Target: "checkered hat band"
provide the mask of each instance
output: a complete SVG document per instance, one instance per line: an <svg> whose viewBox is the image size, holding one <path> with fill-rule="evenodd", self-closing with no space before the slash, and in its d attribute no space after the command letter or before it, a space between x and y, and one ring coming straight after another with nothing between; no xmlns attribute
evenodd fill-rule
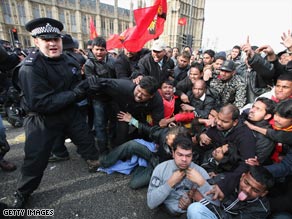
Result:
<svg viewBox="0 0 292 219"><path fill-rule="evenodd" d="M50 33L54 33L61 34L60 30L56 27L53 27L51 24L47 23L46 26L38 27L32 30L31 33L32 36L36 36L38 35Z"/></svg>

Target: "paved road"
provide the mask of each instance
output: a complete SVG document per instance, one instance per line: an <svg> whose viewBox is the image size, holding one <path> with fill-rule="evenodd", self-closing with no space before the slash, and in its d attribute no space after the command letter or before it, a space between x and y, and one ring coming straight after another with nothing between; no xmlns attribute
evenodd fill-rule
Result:
<svg viewBox="0 0 292 219"><path fill-rule="evenodd" d="M170 217L165 215L160 211L151 210L147 207L146 198L147 188L136 190L131 190L127 185L131 176L116 174L108 175L104 173L89 173L85 161L80 158L76 151L76 147L71 143L65 143L70 152L71 159L67 161L55 163L49 163L40 186L33 194L27 206L30 209L54 209L54 214L53 218L71 219L77 218L88 219L144 219L157 218L161 219ZM6 159L10 161L14 161L17 165L18 169L11 173L4 172L0 170L0 201L10 204L13 202L12 195L16 187L18 177L24 154L23 150L24 134L22 128L13 128L4 121L7 128L7 134L11 147L11 151L7 154ZM38 217L41 218L51 218L53 217ZM36 217L24 217L27 218L38 218Z"/></svg>

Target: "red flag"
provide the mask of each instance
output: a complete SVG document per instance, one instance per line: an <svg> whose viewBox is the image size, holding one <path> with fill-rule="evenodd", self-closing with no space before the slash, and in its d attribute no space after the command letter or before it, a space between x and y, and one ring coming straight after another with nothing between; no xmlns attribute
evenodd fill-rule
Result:
<svg viewBox="0 0 292 219"><path fill-rule="evenodd" d="M141 50L145 44L147 42L152 39L156 39L163 33L165 20L166 20L167 8L167 4L166 0L156 0L153 6L134 10L134 14L136 25L133 29L131 34L127 37L125 39L124 43L124 47L128 50L134 52Z"/></svg>
<svg viewBox="0 0 292 219"><path fill-rule="evenodd" d="M186 25L187 19L184 17L180 18L179 17L178 24L182 26Z"/></svg>
<svg viewBox="0 0 292 219"><path fill-rule="evenodd" d="M120 36L121 35L116 34L112 34L114 35L111 35L109 39L107 41L107 50L109 50L117 48L121 48L123 47L122 40Z"/></svg>
<svg viewBox="0 0 292 219"><path fill-rule="evenodd" d="M98 36L96 32L96 30L93 19L92 18L91 16L90 19L90 40L92 40Z"/></svg>

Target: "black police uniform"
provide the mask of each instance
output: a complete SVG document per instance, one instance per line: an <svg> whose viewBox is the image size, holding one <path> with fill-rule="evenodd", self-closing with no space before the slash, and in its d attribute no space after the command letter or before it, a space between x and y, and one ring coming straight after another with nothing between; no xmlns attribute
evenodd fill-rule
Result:
<svg viewBox="0 0 292 219"><path fill-rule="evenodd" d="M73 143L78 146L78 153L86 160L97 160L99 155L98 150L95 146L95 142L94 137L90 131L85 120L82 116L76 103L80 100L76 96L76 92L74 92L74 88L79 78L80 68L76 61L67 55L63 54L60 57L52 59L45 56L39 51L31 53L24 61L19 71L19 83L24 95L23 102L23 106L28 115L24 123L26 137L25 146L25 157L21 172L22 176L18 184L17 194L26 199L39 185L48 162L51 151L56 139L62 136L66 136L70 137ZM37 32L36 38L40 34L44 35L48 34L44 31L52 30L57 34L51 19L43 18L39 19L44 19L29 25L36 25L36 23L43 23L44 28ZM54 27L46 28L47 23ZM32 27L30 26L25 28L29 31ZM60 37L59 35L49 37Z"/></svg>

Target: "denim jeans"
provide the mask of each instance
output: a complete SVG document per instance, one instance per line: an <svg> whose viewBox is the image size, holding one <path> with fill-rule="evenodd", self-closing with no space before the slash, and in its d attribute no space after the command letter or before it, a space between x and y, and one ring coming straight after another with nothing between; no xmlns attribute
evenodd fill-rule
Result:
<svg viewBox="0 0 292 219"><path fill-rule="evenodd" d="M217 216L210 210L204 205L202 203L198 202L194 202L188 207L187 212L187 219L217 219Z"/></svg>
<svg viewBox="0 0 292 219"><path fill-rule="evenodd" d="M108 139L113 133L116 127L112 124L114 123L112 117L113 117L111 103L109 102L105 102L97 100L93 100L92 105L93 103L94 119L94 124L95 132L98 144L100 148L101 152L106 149L108 143ZM109 126L108 130L107 131L108 124Z"/></svg>

